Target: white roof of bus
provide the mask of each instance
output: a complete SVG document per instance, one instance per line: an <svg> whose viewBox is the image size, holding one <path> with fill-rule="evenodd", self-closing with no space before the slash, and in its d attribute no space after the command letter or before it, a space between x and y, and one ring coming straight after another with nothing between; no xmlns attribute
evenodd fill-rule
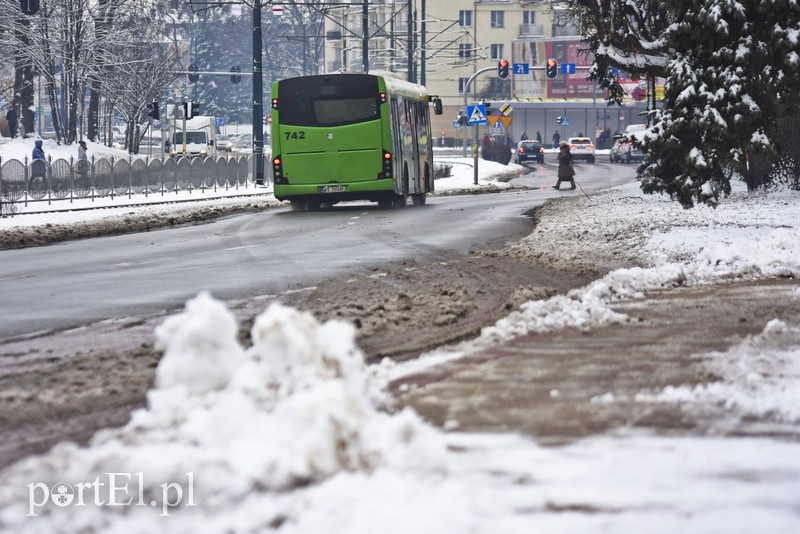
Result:
<svg viewBox="0 0 800 534"><path fill-rule="evenodd" d="M382 72L370 72L370 74L383 77L385 81L387 90L390 93L422 99L426 98L428 94L425 86L412 83L397 77L397 74L392 72Z"/></svg>

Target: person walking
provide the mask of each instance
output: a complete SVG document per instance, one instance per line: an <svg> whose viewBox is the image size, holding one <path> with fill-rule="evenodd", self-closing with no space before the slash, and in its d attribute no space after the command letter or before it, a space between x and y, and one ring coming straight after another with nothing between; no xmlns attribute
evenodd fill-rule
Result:
<svg viewBox="0 0 800 534"><path fill-rule="evenodd" d="M35 145L32 151L32 160L45 160L45 155L44 151L42 147L44 142L40 139L35 141Z"/></svg>
<svg viewBox="0 0 800 534"><path fill-rule="evenodd" d="M78 144L78 154L77 169L82 179L86 177L89 169L89 163L87 155L87 145L84 140L80 140Z"/></svg>
<svg viewBox="0 0 800 534"><path fill-rule="evenodd" d="M573 157L571 153L569 145L566 141L561 141L559 153L557 157L559 163L558 168L558 176L557 183L552 187L555 189L560 190L561 181L570 182L572 190L576 189L574 178L575 173L573 165Z"/></svg>
<svg viewBox="0 0 800 534"><path fill-rule="evenodd" d="M32 151L31 174L31 178L44 178L46 175L46 164L45 153L42 147L43 143L41 139L36 139L34 147Z"/></svg>
<svg viewBox="0 0 800 534"><path fill-rule="evenodd" d="M536 133L536 141L540 144L542 143L542 139L541 134L538 130Z"/></svg>
<svg viewBox="0 0 800 534"><path fill-rule="evenodd" d="M10 132L10 136L12 139L16 137L18 124L18 117L16 112L13 106L10 106L5 116L8 123Z"/></svg>
<svg viewBox="0 0 800 534"><path fill-rule="evenodd" d="M557 130L553 135L552 137L553 143L554 148L559 147L560 137L560 135Z"/></svg>

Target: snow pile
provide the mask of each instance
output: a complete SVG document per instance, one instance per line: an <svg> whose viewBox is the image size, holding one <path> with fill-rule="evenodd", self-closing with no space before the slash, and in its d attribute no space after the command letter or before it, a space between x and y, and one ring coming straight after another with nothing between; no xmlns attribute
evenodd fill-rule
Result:
<svg viewBox="0 0 800 534"><path fill-rule="evenodd" d="M768 323L760 335L749 337L738 345L724 352L712 352L704 356L706 368L722 379L715 382L692 387L684 385L669 387L660 392L640 392L635 399L641 402L663 402L684 404L688 407L705 404L719 405L747 416L765 417L775 420L792 423L800 423L800 391L796 387L800 379L800 327L790 327L780 320L774 319Z"/></svg>
<svg viewBox="0 0 800 534"><path fill-rule="evenodd" d="M187 303L185 311L166 320L157 330L157 345L165 351L156 373L156 386L148 394L148 408L135 412L126 427L99 432L86 449L62 443L42 459L31 458L4 472L4 489L0 491L0 518L16 530L30 520L21 509L30 510L19 490L32 482L65 483L75 488L105 473L146 473L143 502L161 510L167 500L161 493L161 485L183 480L191 473L193 503L203 503L201 512L190 503L171 512L190 518L195 514L231 513L239 502L316 483L342 472L368 473L380 467L440 472L444 442L410 410L393 415L381 410L387 399L370 381L361 353L354 343L355 327L341 322L318 323L310 314L274 304L258 317L252 329L253 346L245 350L237 341L237 322L225 305L202 293ZM50 532L72 532L77 524L94 530L136 514L138 521L160 517L145 505L114 507L91 506L59 508L40 506L36 525ZM266 522L294 515L296 511L280 510Z"/></svg>

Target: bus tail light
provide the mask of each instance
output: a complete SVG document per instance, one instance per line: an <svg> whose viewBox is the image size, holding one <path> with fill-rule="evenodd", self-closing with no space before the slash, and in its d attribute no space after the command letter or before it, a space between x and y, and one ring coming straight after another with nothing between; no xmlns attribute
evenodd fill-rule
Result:
<svg viewBox="0 0 800 534"><path fill-rule="evenodd" d="M387 100L387 94L383 92L381 93L380 94L380 100L381 104L385 103Z"/></svg>
<svg viewBox="0 0 800 534"><path fill-rule="evenodd" d="M383 151L383 168L382 172L378 174L378 179L388 178L392 178L392 157L391 153L387 151Z"/></svg>
<svg viewBox="0 0 800 534"><path fill-rule="evenodd" d="M273 109L277 110L278 108L279 99L277 98L273 98L271 102L272 109Z"/></svg>
<svg viewBox="0 0 800 534"><path fill-rule="evenodd" d="M272 159L273 171L273 177L274 183L279 184L287 184L288 180L283 176L282 167L282 160L280 154Z"/></svg>

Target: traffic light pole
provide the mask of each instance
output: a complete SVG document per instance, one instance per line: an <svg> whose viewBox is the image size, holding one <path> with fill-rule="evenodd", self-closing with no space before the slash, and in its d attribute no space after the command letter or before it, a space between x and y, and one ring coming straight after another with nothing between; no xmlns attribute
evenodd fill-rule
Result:
<svg viewBox="0 0 800 534"><path fill-rule="evenodd" d="M491 71L496 70L496 67L489 67L478 70L468 79L463 88L464 100L464 114L467 115L467 110L469 90L474 79L480 74ZM473 125L473 148L474 166L475 182L477 185L477 125ZM467 158L466 149L466 141L467 137L466 132L462 140L462 157Z"/></svg>

